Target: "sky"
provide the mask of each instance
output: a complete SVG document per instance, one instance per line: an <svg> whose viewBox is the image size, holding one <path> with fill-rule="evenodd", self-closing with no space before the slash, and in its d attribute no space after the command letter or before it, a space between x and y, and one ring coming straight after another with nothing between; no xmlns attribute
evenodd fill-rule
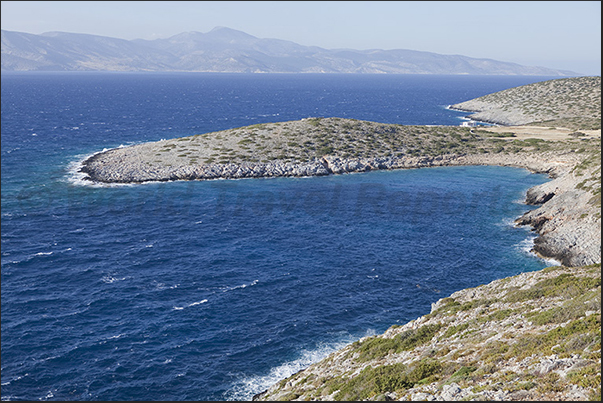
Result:
<svg viewBox="0 0 603 403"><path fill-rule="evenodd" d="M208 32L218 26L240 30L256 37L289 40L305 46L317 46L327 49L347 48L354 49L406 49L497 60L525 65L568 70L585 75L601 75L601 1L595 1L7 1L1 0L1 29L36 34L53 31L91 34L131 40L166 38L184 32Z"/></svg>

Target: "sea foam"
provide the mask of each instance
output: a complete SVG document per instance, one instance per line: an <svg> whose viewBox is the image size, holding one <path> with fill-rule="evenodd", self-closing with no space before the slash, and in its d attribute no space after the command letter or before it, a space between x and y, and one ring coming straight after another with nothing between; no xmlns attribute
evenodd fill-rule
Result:
<svg viewBox="0 0 603 403"><path fill-rule="evenodd" d="M290 361L285 362L272 368L266 374L248 375L241 375L239 379L233 383L232 387L224 394L225 400L240 401L250 401L254 395L262 392L277 382L290 376L325 358L332 353L344 347L357 339L349 334L345 334L338 340L331 343L320 343L315 349L303 349L298 353L298 357ZM375 331L371 329L366 332L365 336L373 335Z"/></svg>

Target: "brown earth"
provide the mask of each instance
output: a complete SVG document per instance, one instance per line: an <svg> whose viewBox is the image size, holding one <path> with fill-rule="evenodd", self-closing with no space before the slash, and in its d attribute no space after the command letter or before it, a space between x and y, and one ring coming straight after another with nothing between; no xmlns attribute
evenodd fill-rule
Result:
<svg viewBox="0 0 603 403"><path fill-rule="evenodd" d="M554 128L538 126L489 126L479 128L489 132L500 134L509 133L513 133L516 137L501 137L502 139L515 140L524 140L530 138L535 138L550 141L560 141L578 138L590 139L601 138L601 129L595 130L581 130L578 132L584 134L584 136L571 136L572 133L576 133L576 131L568 128Z"/></svg>

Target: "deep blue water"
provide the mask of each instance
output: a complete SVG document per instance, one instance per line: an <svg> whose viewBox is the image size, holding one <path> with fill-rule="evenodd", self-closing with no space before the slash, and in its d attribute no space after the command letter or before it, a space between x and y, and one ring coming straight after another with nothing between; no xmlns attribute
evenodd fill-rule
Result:
<svg viewBox="0 0 603 403"><path fill-rule="evenodd" d="M85 156L105 148L226 129L258 123L333 116L389 123L458 125L463 114L445 109L446 105L549 78L489 76L153 74L127 73L3 73L1 91L2 232L1 311L1 392L3 400L244 400L345 344L428 313L433 302L457 290L550 265L527 252L532 236L528 230L511 226L512 220L530 208L521 203L527 189L548 179L521 169L494 167L456 167L374 172L314 178L291 178L159 183L130 186L86 186L74 180L73 165Z"/></svg>

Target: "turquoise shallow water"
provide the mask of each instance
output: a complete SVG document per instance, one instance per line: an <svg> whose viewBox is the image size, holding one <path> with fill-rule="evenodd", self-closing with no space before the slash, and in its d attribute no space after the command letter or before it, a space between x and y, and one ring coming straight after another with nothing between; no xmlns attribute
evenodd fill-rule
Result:
<svg viewBox="0 0 603 403"><path fill-rule="evenodd" d="M374 172L326 177L159 183L132 186L92 187L75 183L69 169L85 155L109 147L200 133L262 122L292 120L310 116L337 116L405 124L459 124L462 114L444 109L446 105L540 79L532 77L296 76L95 74L2 74L2 398L6 400L243 400L343 345L428 313L431 303L455 291L526 271L541 269L549 264L527 253L532 236L528 230L512 227L512 220L531 207L521 204L527 189L548 179L521 169L494 167L456 167Z"/></svg>

